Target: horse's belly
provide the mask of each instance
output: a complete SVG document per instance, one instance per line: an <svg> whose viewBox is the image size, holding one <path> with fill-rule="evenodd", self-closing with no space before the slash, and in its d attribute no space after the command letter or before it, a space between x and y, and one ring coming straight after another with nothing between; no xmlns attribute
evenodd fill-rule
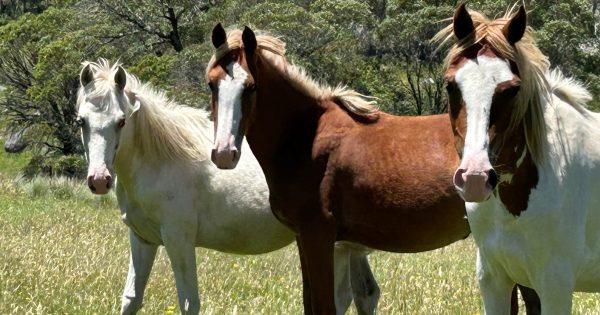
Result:
<svg viewBox="0 0 600 315"><path fill-rule="evenodd" d="M291 243L295 238L293 232L275 219L271 213L249 213L239 212L236 217L232 215L228 220L217 222L210 222L210 227L204 222L199 222L199 226L196 241L196 246L213 249L223 252L246 255L261 254L271 252L281 248Z"/></svg>
<svg viewBox="0 0 600 315"><path fill-rule="evenodd" d="M438 207L418 209L411 211L405 211L408 209L393 209L379 210L365 206L362 211L352 214L345 211L338 223L339 239L362 244L375 249L396 252L421 252L440 248L467 237L471 233L463 210L459 207Z"/></svg>
<svg viewBox="0 0 600 315"><path fill-rule="evenodd" d="M596 263L589 266L579 271L577 277L575 285L575 291L582 292L600 292L600 263L596 259Z"/></svg>
<svg viewBox="0 0 600 315"><path fill-rule="evenodd" d="M588 248L585 256L580 266L577 270L575 287L575 291L584 292L600 292L600 248Z"/></svg>

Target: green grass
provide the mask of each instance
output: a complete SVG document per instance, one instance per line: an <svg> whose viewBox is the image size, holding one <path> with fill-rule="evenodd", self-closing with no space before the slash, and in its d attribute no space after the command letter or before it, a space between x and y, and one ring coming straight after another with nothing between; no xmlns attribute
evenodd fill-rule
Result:
<svg viewBox="0 0 600 315"><path fill-rule="evenodd" d="M89 193L83 182L64 179L37 179L31 182L20 181L16 183L2 175L0 182L0 314L116 314L120 306L120 295L127 271L128 255L127 229L122 222L113 195L97 199ZM480 312L480 298L474 275L475 246L471 238L442 249L419 254L396 254L377 252L370 255L370 261L383 291L377 314L476 314ZM273 253L256 256L236 256L203 249L197 249L198 272L203 314L302 314L300 271L296 246L292 245ZM165 252L161 248L152 272L141 314L179 314L173 277ZM577 293L575 297L574 314L597 314L600 307L598 295Z"/></svg>
<svg viewBox="0 0 600 315"><path fill-rule="evenodd" d="M31 151L25 151L24 153L18 154L6 153L3 148L4 144L4 141L0 141L1 146L0 151L0 176L3 176L9 179L15 177L19 172L22 169L26 166L31 156Z"/></svg>

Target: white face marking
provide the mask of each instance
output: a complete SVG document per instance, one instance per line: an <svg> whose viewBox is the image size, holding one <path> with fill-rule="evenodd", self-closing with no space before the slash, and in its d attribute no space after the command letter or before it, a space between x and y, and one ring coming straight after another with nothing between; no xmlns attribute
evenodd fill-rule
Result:
<svg viewBox="0 0 600 315"><path fill-rule="evenodd" d="M463 67L456 72L455 79L461 91L463 99L465 103L467 116L467 128L463 153L463 160L474 158L479 160L486 159L489 165L487 154L489 143L488 133L490 113L493 98L497 85L513 78L509 62L503 59L489 57L481 54L476 61L468 60ZM485 161L478 161L478 165Z"/></svg>
<svg viewBox="0 0 600 315"><path fill-rule="evenodd" d="M237 135L242 115L241 108L242 94L244 90L246 80L249 74L236 62L232 62L227 67L227 73L224 79L219 81L217 125L217 129L215 137L215 148L223 148L234 145L235 141L235 135Z"/></svg>
<svg viewBox="0 0 600 315"><path fill-rule="evenodd" d="M81 129L82 142L84 146L85 152L88 162L88 175L93 175L96 173L113 172L113 164L117 146L119 142L120 133L117 127L118 122L126 117L120 108L116 106L109 110L98 110L102 108L111 108L104 106L100 106L87 100L79 106L78 116L84 120L84 125ZM117 101L116 99L111 101Z"/></svg>

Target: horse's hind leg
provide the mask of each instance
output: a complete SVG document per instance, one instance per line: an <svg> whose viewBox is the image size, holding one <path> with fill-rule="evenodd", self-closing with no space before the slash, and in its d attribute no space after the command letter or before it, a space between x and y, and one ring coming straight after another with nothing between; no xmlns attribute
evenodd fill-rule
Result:
<svg viewBox="0 0 600 315"><path fill-rule="evenodd" d="M350 262L350 250L341 244L336 244L334 250L334 261L335 303L337 315L345 314L351 303L353 298L352 294Z"/></svg>
<svg viewBox="0 0 600 315"><path fill-rule="evenodd" d="M517 285L520 291L525 304L526 312L527 315L541 315L541 304L540 299L535 290L521 285ZM514 312L510 314L518 314Z"/></svg>
<svg viewBox="0 0 600 315"><path fill-rule="evenodd" d="M367 254L363 251L355 250L350 252L350 261L351 281L355 304L359 315L373 315L377 307L380 295L380 289L374 277L367 258Z"/></svg>
<svg viewBox="0 0 600 315"><path fill-rule="evenodd" d="M130 258L129 269L125 286L122 298L121 314L136 314L141 307L145 288L155 257L157 249L157 246L146 243L137 236L134 232L130 230Z"/></svg>

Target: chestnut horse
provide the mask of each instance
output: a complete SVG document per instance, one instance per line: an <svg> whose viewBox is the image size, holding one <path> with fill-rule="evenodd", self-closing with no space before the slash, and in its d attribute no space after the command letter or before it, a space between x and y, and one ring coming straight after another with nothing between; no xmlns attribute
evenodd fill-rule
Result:
<svg viewBox="0 0 600 315"><path fill-rule="evenodd" d="M209 159L213 126L206 111L178 104L159 90L131 75L117 63L112 64L104 58L97 62L86 62L80 74L81 85L77 99L78 117L88 165L88 186L94 194L105 194L114 186L123 221L129 226L130 246L130 264L122 299L121 314L136 314L141 308L145 290L159 245L164 245L174 273L181 312L187 314L198 314L200 310L197 276L195 247L209 248L223 252L252 255L270 252L290 244L294 239L294 234L273 216L268 199L269 191L260 166L250 151L240 160L240 165L235 171L218 170ZM345 312L353 300L360 314L373 314L379 298L379 288L373 276L364 249L338 244L335 249L336 306Z"/></svg>
<svg viewBox="0 0 600 315"><path fill-rule="evenodd" d="M211 159L220 168L234 168L241 154L241 145L244 135L264 172L270 192L270 204L275 216L295 232L301 260L304 289L304 305L306 314L335 314L333 270L333 250L336 240L380 250L407 253L426 251L442 247L467 237L470 232L465 216L464 204L451 183L453 171L459 163L447 115L423 117L398 117L379 112L370 101L355 91L342 87L333 89L320 86L307 76L304 71L286 61L284 43L271 36L256 36L250 28L229 32L229 36L219 23L213 30L212 39L216 51L207 68L207 79L212 92L212 108L215 119L215 144Z"/></svg>
<svg viewBox="0 0 600 315"><path fill-rule="evenodd" d="M445 77L449 95L450 116L458 151L463 156L452 180L465 200L468 217L478 249L477 273L486 314L507 314L509 309L511 289L516 282L529 286L539 292L543 314L571 314L572 292L577 291L600 291L600 116L583 107L592 97L580 84L564 76L557 70L549 71L549 61L537 47L527 27L527 16L524 8L493 21L476 12L468 12L463 4L455 11L453 23L439 33L436 39L445 41L455 37L459 40L449 52Z"/></svg>

